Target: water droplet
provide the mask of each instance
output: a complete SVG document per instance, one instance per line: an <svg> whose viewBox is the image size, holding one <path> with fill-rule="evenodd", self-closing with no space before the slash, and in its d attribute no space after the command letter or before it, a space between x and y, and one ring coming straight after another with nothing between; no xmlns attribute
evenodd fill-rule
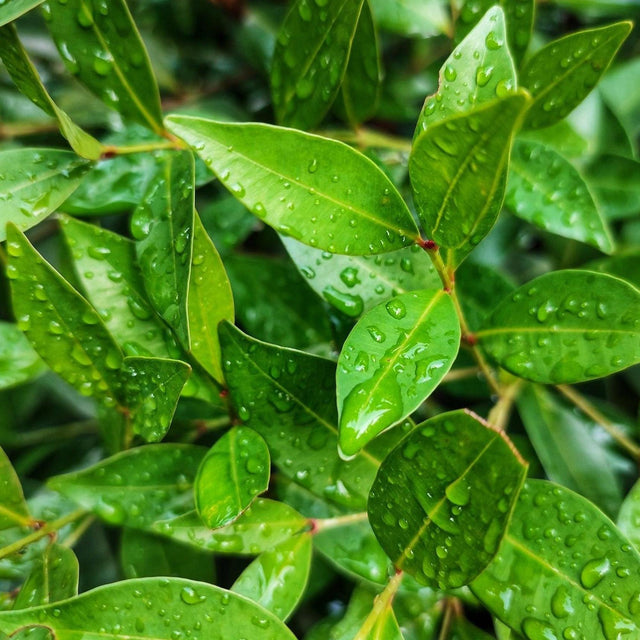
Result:
<svg viewBox="0 0 640 640"><path fill-rule="evenodd" d="M401 300L396 299L392 299L386 303L385 307L388 313L392 318L397 319L401 319L405 317L406 313L406 308L404 304Z"/></svg>
<svg viewBox="0 0 640 640"><path fill-rule="evenodd" d="M206 596L202 595L198 595L196 591L192 587L186 586L180 591L180 596L183 602L190 605L201 603L206 601Z"/></svg>
<svg viewBox="0 0 640 640"><path fill-rule="evenodd" d="M580 575L580 580L583 586L588 589L591 589L597 585L604 577L608 572L611 566L609 559L605 557L591 560L585 564Z"/></svg>

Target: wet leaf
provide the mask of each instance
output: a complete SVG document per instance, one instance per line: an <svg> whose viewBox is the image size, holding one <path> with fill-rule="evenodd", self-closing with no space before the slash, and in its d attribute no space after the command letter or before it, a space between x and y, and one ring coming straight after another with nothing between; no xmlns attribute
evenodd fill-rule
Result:
<svg viewBox="0 0 640 640"><path fill-rule="evenodd" d="M228 189L256 215L279 232L293 237L309 245L335 253L354 254L372 254L389 252L415 242L420 236L406 205L393 185L381 170L370 160L345 144L310 134L262 124L228 124L200 118L173 115L167 118L167 125L171 131L189 143Z"/></svg>
<svg viewBox="0 0 640 640"><path fill-rule="evenodd" d="M619 529L635 546L640 551L640 481L636 481L624 500L619 511L617 521L617 525Z"/></svg>
<svg viewBox="0 0 640 640"><path fill-rule="evenodd" d="M22 527L31 525L32 520L24 496L20 481L10 461L2 449L0 447L0 531L12 528L18 526Z"/></svg>
<svg viewBox="0 0 640 640"><path fill-rule="evenodd" d="M504 12L500 6L493 6L449 56L439 71L439 83L437 92L426 99L418 119L415 133L416 137L431 126L453 116L467 112L485 103L493 101L497 98L503 98L517 89L517 78L513 60L508 47Z"/></svg>
<svg viewBox="0 0 640 640"><path fill-rule="evenodd" d="M182 636L193 632L194 625L208 640L225 640L243 635L254 640L294 640L294 636L274 615L245 598L216 586L179 578L144 578L106 585L60 603L22 611L0 612L0 631L11 633L23 626L31 624L43 624L51 629L59 640L69 640L80 634L85 636L98 635L107 638L135 637L162 640L169 640L176 631ZM149 615L149 602L153 611L165 611L164 615ZM172 621L171 627L166 624L165 616Z"/></svg>
<svg viewBox="0 0 640 640"><path fill-rule="evenodd" d="M611 232L594 199L587 184L576 168L555 151L537 142L516 141L513 147L505 203L515 215L541 228L556 234L588 243L606 253L612 253L614 248Z"/></svg>
<svg viewBox="0 0 640 640"><path fill-rule="evenodd" d="M269 450L264 440L258 433L247 427L234 427L219 439L213 446L202 461L194 485L195 502L197 510L204 523L211 529L217 529L230 523L249 507L256 497L267 489L270 475L270 461Z"/></svg>
<svg viewBox="0 0 640 640"><path fill-rule="evenodd" d="M471 412L456 411L442 414L421 424L389 454L382 464L372 488L368 504L369 520L376 536L396 567L415 577L418 582L443 589L459 587L468 583L483 571L497 552L528 467L504 433L492 429Z"/></svg>
<svg viewBox="0 0 640 640"><path fill-rule="evenodd" d="M4 25L12 21L41 4L44 0L12 0L9 2L4 4L4 6L0 7L0 25Z"/></svg>
<svg viewBox="0 0 640 640"><path fill-rule="evenodd" d="M448 34L451 30L450 18L446 9L446 3L441 0L401 0L397 1L381 0L371 0L371 6L375 21L381 28L405 36L420 38L428 38L435 35Z"/></svg>
<svg viewBox="0 0 640 640"><path fill-rule="evenodd" d="M550 384L573 383L602 377L623 369L640 361L640 291L626 282L615 277L584 270L563 270L546 274L531 281L500 302L489 317L481 331L476 333L478 342L491 358L514 375L536 382Z"/></svg>
<svg viewBox="0 0 640 640"><path fill-rule="evenodd" d="M628 281L636 287L640 289L640 252L632 250L588 264L588 268L597 271L609 274Z"/></svg>
<svg viewBox="0 0 640 640"><path fill-rule="evenodd" d="M45 368L40 358L24 335L15 324L0 321L0 389L7 389L29 381L41 374Z"/></svg>
<svg viewBox="0 0 640 640"><path fill-rule="evenodd" d="M280 124L301 129L312 129L317 126L330 107L338 91L346 70L354 37L363 6L364 0L333 0L329 2L318 3L313 0L296 0L292 5L279 31L272 60L271 75L271 86L276 119Z"/></svg>
<svg viewBox="0 0 640 640"><path fill-rule="evenodd" d="M441 288L403 294L379 305L364 315L346 339L338 361L337 378L337 400L340 419L339 449L347 456L354 455L379 433L401 421L413 412L437 386L452 365L458 350L460 341L460 329L454 306L449 296Z"/></svg>
<svg viewBox="0 0 640 640"><path fill-rule="evenodd" d="M126 4L124 0L69 0L65 3L53 1L46 2L43 6L45 20L68 71L73 74L108 106L117 110L127 119L134 120L159 134L163 133L162 118L158 88L151 69L147 52Z"/></svg>
<svg viewBox="0 0 640 640"><path fill-rule="evenodd" d="M447 263L457 265L480 242L493 226L501 209L506 183L509 154L513 136L528 98L521 94L510 96L481 107L465 115L451 117L430 127L415 140L409 163L411 182L418 213L428 237L444 248L449 249Z"/></svg>
<svg viewBox="0 0 640 640"><path fill-rule="evenodd" d="M301 533L283 542L273 549L262 553L246 568L232 586L231 590L247 597L273 613L281 620L285 621L295 609L305 590L309 576L312 554L312 539L310 533Z"/></svg>
<svg viewBox="0 0 640 640"><path fill-rule="evenodd" d="M536 129L548 126L561 120L580 104L598 82L629 33L632 26L630 22L621 22L607 26L580 31L551 42L531 56L523 68L520 77L521 85L529 90L533 98L523 126Z"/></svg>
<svg viewBox="0 0 640 640"><path fill-rule="evenodd" d="M507 533L497 556L489 566L471 585L473 592L490 611L510 627L527 638L561 638L573 635L598 640L609 640L626 636L630 638L640 632L638 581L640 574L640 556L609 519L583 497L559 486L541 480L529 480L520 495Z"/></svg>

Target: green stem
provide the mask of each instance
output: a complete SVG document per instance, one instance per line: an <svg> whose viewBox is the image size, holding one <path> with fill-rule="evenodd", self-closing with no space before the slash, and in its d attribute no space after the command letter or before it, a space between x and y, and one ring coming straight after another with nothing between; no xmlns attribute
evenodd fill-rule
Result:
<svg viewBox="0 0 640 640"><path fill-rule="evenodd" d="M382 613L391 606L394 598L399 588L404 576L404 572L398 571L387 584L383 591L377 595L374 601L373 607L366 619L363 625L359 630L353 640L369 640L372 631L376 622Z"/></svg>
<svg viewBox="0 0 640 640"><path fill-rule="evenodd" d="M62 544L66 547L71 548L76 544L78 540L82 537L88 528L92 525L96 518L93 514L88 514L72 532L67 536Z"/></svg>
<svg viewBox="0 0 640 640"><path fill-rule="evenodd" d="M171 139L173 140L160 141L123 146L111 145L103 145L103 156L109 157L114 156L169 149L182 149L186 148L185 144L177 139Z"/></svg>
<svg viewBox="0 0 640 640"><path fill-rule="evenodd" d="M446 598L444 601L444 613L442 625L438 636L438 640L447 640L451 631L451 627L454 617L459 617L462 613L459 601L455 598Z"/></svg>
<svg viewBox="0 0 640 640"><path fill-rule="evenodd" d="M58 131L59 127L58 122L54 120L46 123L6 123L0 124L0 140L23 136L33 135Z"/></svg>
<svg viewBox="0 0 640 640"><path fill-rule="evenodd" d="M481 369L477 366L470 366L449 371L445 376L441 382L445 384L467 379L475 376L479 373L481 373Z"/></svg>
<svg viewBox="0 0 640 640"><path fill-rule="evenodd" d="M32 447L43 443L58 440L72 439L78 436L99 434L99 426L97 420L85 420L66 424L61 426L46 428L14 434L8 439L3 441L3 446L17 448Z"/></svg>
<svg viewBox="0 0 640 640"><path fill-rule="evenodd" d="M514 403L523 384L523 380L517 379L516 381L502 389L502 394L498 401L491 410L487 419L492 426L501 431L505 431Z"/></svg>
<svg viewBox="0 0 640 640"><path fill-rule="evenodd" d="M409 153L411 150L411 141L404 138L393 136L373 130L361 127L356 130L328 130L320 132L322 136L341 141L350 144L354 144L361 148L381 148Z"/></svg>
<svg viewBox="0 0 640 640"><path fill-rule="evenodd" d="M325 530L340 527L349 524L364 521L368 518L367 512L358 512L360 513L349 514L332 518L318 519L311 519L312 527L312 531L314 534Z"/></svg>

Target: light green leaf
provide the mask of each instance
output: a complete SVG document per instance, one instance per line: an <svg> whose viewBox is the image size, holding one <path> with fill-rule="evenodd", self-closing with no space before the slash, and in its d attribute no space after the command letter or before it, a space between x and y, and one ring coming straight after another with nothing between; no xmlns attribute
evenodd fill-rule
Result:
<svg viewBox="0 0 640 640"><path fill-rule="evenodd" d="M311 565L312 551L312 538L310 533L301 533L283 542L273 549L262 553L246 568L232 586L231 590L247 597L273 613L281 620L285 621L295 609L306 588Z"/></svg>
<svg viewBox="0 0 640 640"><path fill-rule="evenodd" d="M510 149L513 135L519 124L527 99L524 95L518 94L490 103L464 115L452 117L430 127L415 140L409 163L411 182L418 213L428 237L449 250L447 262L456 266L482 240L493 226L501 209L505 189Z"/></svg>
<svg viewBox="0 0 640 640"><path fill-rule="evenodd" d="M235 427L222 436L213 446L201 462L195 481L194 490L196 508L204 523L211 529L217 529L230 523L249 507L256 497L267 489L270 475L270 461L269 450L264 440L258 433L247 427Z"/></svg>
<svg viewBox="0 0 640 640"><path fill-rule="evenodd" d="M416 137L427 128L452 116L470 111L480 105L508 95L517 89L517 80L515 66L508 47L504 12L501 7L495 6L490 9L473 29L454 50L442 66L439 73L439 84L437 92L426 99L418 119L415 132Z"/></svg>
<svg viewBox="0 0 640 640"><path fill-rule="evenodd" d="M143 578L106 585L60 603L21 611L0 613L0 632L11 633L28 624L44 625L52 629L57 640L70 640L79 636L110 638L134 637L142 639L170 640L173 634L180 633L181 637L193 633L194 624L205 639L212 640L228 640L235 637L249 637L253 640L295 640L294 636L274 615L245 598L213 585L177 578ZM151 602L155 615L150 615L148 602ZM157 611L164 611L165 615L157 615ZM169 627L165 621L172 620Z"/></svg>
<svg viewBox="0 0 640 640"><path fill-rule="evenodd" d="M0 28L0 56L8 72L18 89L39 107L49 115L55 117L58 121L61 132L66 137L74 151L82 157L95 160L101 156L103 149L101 143L74 123L66 113L55 104L43 84L37 71L28 56L18 37L15 26L9 25ZM12 0L12 4L18 4Z"/></svg>
<svg viewBox="0 0 640 640"><path fill-rule="evenodd" d="M281 124L302 129L311 129L317 126L330 107L338 91L347 66L353 41L364 0L334 0L318 3L313 0L295 0L279 31L272 60L271 83L273 100L277 121Z"/></svg>
<svg viewBox="0 0 640 640"><path fill-rule="evenodd" d="M589 94L609 65L622 43L628 35L632 26L630 22L622 22L606 26L585 30L565 36L548 44L533 55L524 66L520 77L521 85L529 90L533 99L523 126L536 129L552 125L567 116Z"/></svg>
<svg viewBox="0 0 640 640"><path fill-rule="evenodd" d="M503 432L494 430L471 412L455 411L439 415L420 425L389 454L382 464L371 491L368 505L369 519L376 536L396 567L412 575L420 583L444 589L459 587L468 583L483 571L497 552L527 470L527 465Z"/></svg>
<svg viewBox="0 0 640 640"><path fill-rule="evenodd" d="M505 203L515 215L541 228L564 237L578 240L594 246L606 253L613 253L614 245L610 230L590 192L589 187L576 168L555 151L537 142L516 141L513 146Z"/></svg>
<svg viewBox="0 0 640 640"><path fill-rule="evenodd" d="M599 91L607 105L620 121L630 139L634 139L640 129L640 92L634 90L630 92L629 87L636 87L640 76L640 58L634 57L616 66L605 75L599 87Z"/></svg>
<svg viewBox="0 0 640 640"><path fill-rule="evenodd" d="M559 486L541 480L529 480L521 493L507 533L497 556L489 566L471 585L473 592L490 611L506 624L527 638L561 638L572 635L597 640L637 636L640 632L640 608L638 590L640 575L640 556L609 519L583 497Z"/></svg>
<svg viewBox="0 0 640 640"><path fill-rule="evenodd" d="M5 3L0 9L0 26L11 22L22 15L41 4L44 0L11 0Z"/></svg>
<svg viewBox="0 0 640 640"><path fill-rule="evenodd" d="M33 522L26 503L20 481L10 461L2 449L0 447L0 531L16 527L17 526L23 527L28 526Z"/></svg>
<svg viewBox="0 0 640 640"><path fill-rule="evenodd" d="M635 546L640 551L640 481L636 481L624 500L619 511L617 521L617 525L620 530Z"/></svg>
<svg viewBox="0 0 640 640"><path fill-rule="evenodd" d="M21 230L26 230L34 226L58 208L78 186L83 176L89 167L88 163L71 152L62 150L29 148L4 150L0 153L0 241L5 240L7 223L12 222Z"/></svg>
<svg viewBox="0 0 640 640"><path fill-rule="evenodd" d="M500 302L476 336L480 345L494 361L515 375L536 382L548 384L573 383L602 377L640 362L640 291L626 282L615 277L584 270L563 270L546 274L531 281Z"/></svg>
<svg viewBox="0 0 640 640"><path fill-rule="evenodd" d="M50 1L43 4L43 13L49 29L67 69L73 74L108 106L117 110L127 119L133 120L160 134L163 132L162 117L158 87L152 72L147 52L126 4L125 0L69 0L65 3Z"/></svg>
<svg viewBox="0 0 640 640"><path fill-rule="evenodd" d="M455 309L450 297L442 289L434 290L429 289L400 295L376 307L363 316L345 341L338 361L337 378L337 401L340 419L339 446L346 456L352 456L377 435L405 418L415 410L437 386L452 365L459 348L460 328Z"/></svg>
<svg viewBox="0 0 640 640"><path fill-rule="evenodd" d="M419 233L404 201L386 175L368 158L345 144L310 134L263 124L228 124L200 118L173 115L166 119L169 129L190 144L226 187L261 219L281 233L291 236L309 245L335 253L354 254L376 254L395 250L419 240Z"/></svg>
<svg viewBox="0 0 640 640"><path fill-rule="evenodd" d="M444 0L370 0L375 22L383 29L405 36L420 38L429 38L436 35L451 33L451 24Z"/></svg>
<svg viewBox="0 0 640 640"><path fill-rule="evenodd" d="M40 358L24 335L15 324L0 321L0 390L9 388L31 380L41 374L45 368Z"/></svg>

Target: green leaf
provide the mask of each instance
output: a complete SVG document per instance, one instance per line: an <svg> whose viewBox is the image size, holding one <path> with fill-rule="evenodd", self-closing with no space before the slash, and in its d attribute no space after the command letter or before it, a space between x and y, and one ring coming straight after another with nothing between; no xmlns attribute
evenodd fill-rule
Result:
<svg viewBox="0 0 640 640"><path fill-rule="evenodd" d="M23 626L31 624L44 625L52 629L57 640L70 640L79 636L111 638L131 637L168 640L178 632L181 637L193 632L194 624L202 635L210 640L227 640L234 637L249 637L253 640L295 640L293 634L272 614L247 599L219 587L179 578L142 578L103 586L63 602L28 610L0 613L0 631L11 633ZM150 616L149 602L155 615ZM164 615L156 615L160 611L164 611ZM168 619L172 625L165 624Z"/></svg>
<svg viewBox="0 0 640 640"><path fill-rule="evenodd" d="M384 173L368 158L345 144L310 134L263 124L228 124L200 118L172 115L166 121L169 129L190 144L226 187L261 219L281 233L289 235L310 245L333 253L356 254L373 254L391 251L419 240L419 233L405 203Z"/></svg>
<svg viewBox="0 0 640 640"><path fill-rule="evenodd" d="M122 352L109 333L95 309L38 254L26 238L15 226L10 224L7 229L7 251L9 255L7 271L10 282L13 308L18 324L41 357L54 371L85 396L93 396L107 406L114 407L122 403L122 393L120 373L123 357Z"/></svg>
<svg viewBox="0 0 640 640"><path fill-rule="evenodd" d="M618 531L610 520L584 498L562 487L541 480L529 480L521 493L508 530L498 555L489 566L471 585L473 592L490 611L506 624L527 638L560 638L573 635L596 640L637 636L640 631L638 580L640 576L640 555Z"/></svg>
<svg viewBox="0 0 640 640"><path fill-rule="evenodd" d="M269 449L261 436L250 428L242 427L235 427L222 436L213 446L201 462L195 481L194 490L196 508L204 523L211 529L218 529L237 519L239 515L247 509L259 494L267 490L270 474L270 462Z"/></svg>
<svg viewBox="0 0 640 640"><path fill-rule="evenodd" d="M34 226L58 208L77 187L89 166L87 162L69 151L50 149L30 149L7 149L0 152L0 183L2 191L0 195L0 241L6 240L6 224L12 222L22 231Z"/></svg>
<svg viewBox="0 0 640 640"><path fill-rule="evenodd" d="M401 421L414 411L438 385L453 363L460 344L460 328L455 309L450 297L442 290L427 290L405 293L377 306L362 317L345 341L338 361L337 378L337 401L340 419L339 443L341 451L348 456L354 455L379 433Z"/></svg>
<svg viewBox="0 0 640 640"><path fill-rule="evenodd" d="M375 22L382 28L404 36L420 38L429 38L435 35L448 34L451 30L451 25L445 2L441 0L370 0Z"/></svg>
<svg viewBox="0 0 640 640"><path fill-rule="evenodd" d="M409 163L411 182L418 213L429 238L449 250L448 263L456 265L483 239L493 226L501 209L506 183L509 154L513 135L518 126L527 98L523 95L513 95L490 103L467 114L453 117L431 126L415 140Z"/></svg>
<svg viewBox="0 0 640 640"><path fill-rule="evenodd" d="M10 2L4 4L0 9L0 26L8 23L12 21L36 7L44 1L42 0L10 0Z"/></svg>
<svg viewBox="0 0 640 640"><path fill-rule="evenodd" d="M396 567L415 577L418 582L443 589L459 587L468 583L483 571L497 552L527 470L527 465L503 432L494 430L471 412L456 411L436 416L419 426L392 451L382 464L372 488L368 504L369 520L376 536Z"/></svg>
<svg viewBox="0 0 640 640"><path fill-rule="evenodd" d="M72 550L59 544L53 543L46 547L42 556L36 563L30 575L20 590L14 604L14 610L27 609L60 601L77 595L78 590L79 570L78 560Z"/></svg>
<svg viewBox="0 0 640 640"><path fill-rule="evenodd" d="M638 108L640 104L640 91L630 91L628 87L636 87L640 73L640 59L635 57L618 65L604 76L599 89L605 102L621 123L628 136L633 140L640 128L640 114Z"/></svg>
<svg viewBox="0 0 640 640"><path fill-rule="evenodd" d="M488 634L472 624L462 617L454 617L451 626L449 640L494 640L494 637Z"/></svg>
<svg viewBox="0 0 640 640"><path fill-rule="evenodd" d="M232 586L231 591L246 596L277 616L281 620L285 621L295 609L306 588L311 565L312 551L312 538L310 533L301 533L280 544L272 550L263 552L246 568Z"/></svg>
<svg viewBox="0 0 640 640"><path fill-rule="evenodd" d="M332 0L328 2L318 3L313 0L295 0L279 31L272 60L271 84L274 107L277 121L281 124L302 129L312 129L317 126L330 107L338 91L347 66L353 41L364 0Z"/></svg>
<svg viewBox="0 0 640 640"><path fill-rule="evenodd" d="M290 256L311 288L330 304L348 317L357 317L394 295L431 286L439 286L440 281L430 260L426 259L423 250L416 245L380 256L344 256L315 249L290 238L282 237L282 241Z"/></svg>
<svg viewBox="0 0 640 640"><path fill-rule="evenodd" d="M0 531L12 528L16 526L24 527L28 526L33 522L26 503L20 481L10 461L2 449L0 447Z"/></svg>
<svg viewBox="0 0 640 640"><path fill-rule="evenodd" d="M416 137L431 126L453 116L470 111L480 105L508 95L517 89L517 78L513 60L506 42L507 38L504 13L501 7L495 6L489 10L475 27L454 50L442 66L439 73L439 84L437 92L426 99L418 119L415 132Z"/></svg>
<svg viewBox="0 0 640 640"><path fill-rule="evenodd" d="M534 0L499 0L498 4L504 11L506 22L506 33L509 47L516 61L521 61L525 54L530 40L534 19L535 4ZM478 22L480 17L495 4L494 0L465 0L456 23L455 40L457 42L464 38Z"/></svg>
<svg viewBox="0 0 640 640"><path fill-rule="evenodd" d="M147 52L124 0L111 0L107 3L96 0L70 0L65 4L49 0L43 6L43 13L49 29L67 69L108 106L117 110L127 119L133 120L160 134L163 132L159 91L151 69Z"/></svg>
<svg viewBox="0 0 640 640"><path fill-rule="evenodd" d="M608 220L615 220L635 217L640 209L640 162L627 158L607 154L598 158L586 171L586 176L603 213Z"/></svg>
<svg viewBox="0 0 640 640"><path fill-rule="evenodd" d="M178 400L191 371L189 364L178 360L142 357L126 357L123 364L124 390L126 405L131 414L131 425L134 433L140 435L146 442L157 442L163 439L171 424Z"/></svg>
<svg viewBox="0 0 640 640"><path fill-rule="evenodd" d="M213 531L204 525L195 510L173 519L156 522L152 528L154 532L192 546L218 553L253 555L272 549L302 530L308 524L308 520L286 504L262 498L258 498L235 522Z"/></svg>
<svg viewBox="0 0 640 640"><path fill-rule="evenodd" d="M131 219L132 234L137 241L136 250L147 293L156 310L176 333L182 345L187 348L190 343L187 301L193 253L194 201L194 176L195 169L193 155L186 151L166 154L159 171L152 181L143 200L135 211Z"/></svg>
<svg viewBox="0 0 640 640"><path fill-rule="evenodd" d="M476 336L480 345L494 361L515 375L536 382L547 384L573 383L602 377L631 366L640 360L640 291L624 281L614 277L584 270L564 270L546 274L531 281L500 302Z"/></svg>
<svg viewBox="0 0 640 640"><path fill-rule="evenodd" d="M198 466L206 452L206 448L177 444L154 444L128 450L110 457L87 469L51 478L48 483L49 487L61 493L84 508L92 511L108 524L148 530L155 521L168 519L187 512L193 508L193 484Z"/></svg>
<svg viewBox="0 0 640 640"><path fill-rule="evenodd" d="M18 89L39 107L49 115L55 117L58 121L61 132L66 137L74 151L80 156L93 160L99 159L103 151L102 145L92 136L75 124L65 112L56 105L46 90L37 71L28 56L19 39L14 25L8 25L0 28L0 56L8 72Z"/></svg>
<svg viewBox="0 0 640 640"><path fill-rule="evenodd" d="M562 403L544 388L537 385L527 385L520 393L517 400L518 409L530 439L549 479L576 491L596 504L608 514L616 514L622 501L622 490L621 481L615 474L609 450L599 433L593 433L595 425ZM597 476L592 472L598 468Z"/></svg>
<svg viewBox="0 0 640 640"><path fill-rule="evenodd" d="M640 481L636 481L624 500L619 511L617 521L617 525L620 531L640 550Z"/></svg>
<svg viewBox="0 0 640 640"><path fill-rule="evenodd" d="M548 44L533 55L524 66L520 77L521 85L527 88L531 93L533 100L527 114L524 126L535 129L552 125L567 116L589 94L611 62L617 51L630 32L632 26L630 22L622 22L606 26L585 30L565 36Z"/></svg>
<svg viewBox="0 0 640 640"><path fill-rule="evenodd" d="M41 374L45 368L40 358L22 332L14 324L0 321L0 389L10 388L31 380Z"/></svg>
<svg viewBox="0 0 640 640"><path fill-rule="evenodd" d="M623 253L588 264L588 268L592 270L609 274L628 281L637 288L640 288L640 252L631 250L633 251Z"/></svg>
<svg viewBox="0 0 640 640"><path fill-rule="evenodd" d="M539 143L528 141L516 141L513 147L505 203L515 215L541 228L556 234L588 243L606 253L613 253L614 247L611 232L590 192L589 187L576 168L555 151Z"/></svg>
<svg viewBox="0 0 640 640"><path fill-rule="evenodd" d="M234 321L234 302L231 287L224 266L214 245L204 228L199 216L195 213L193 232L193 252L187 298L187 316L190 334L190 348L193 355L209 374L213 376L220 384L224 382L221 361L221 353L217 330L218 323L223 320Z"/></svg>

